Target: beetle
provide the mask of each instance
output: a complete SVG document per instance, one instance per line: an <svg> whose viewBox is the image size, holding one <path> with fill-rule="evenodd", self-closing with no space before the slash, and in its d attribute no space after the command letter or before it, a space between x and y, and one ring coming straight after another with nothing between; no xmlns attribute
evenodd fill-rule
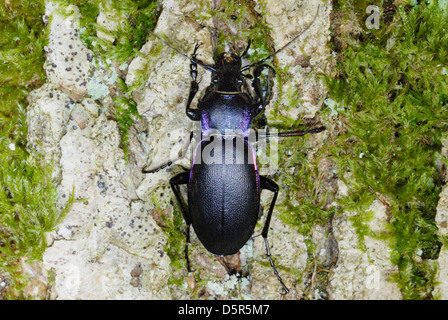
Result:
<svg viewBox="0 0 448 320"><path fill-rule="evenodd" d="M201 46L197 43L190 58L161 38L161 40L190 61L190 71L191 81L189 94L186 106L186 115L192 120L201 122L201 139L195 148L191 167L189 171L180 173L170 179L170 184L187 226L185 253L188 271L191 271L188 250L190 242L190 226L193 226L198 238L208 251L219 256L227 256L237 253L245 244L253 234L261 207L260 201L261 191L265 189L274 193L270 204L262 232L268 258L274 273L281 285L284 293L289 291L278 273L271 255L267 238L271 219L279 190L278 185L268 177L259 175L255 152L248 138L250 127L256 117L263 113L269 98L271 89L268 84L262 86L262 73L266 70L272 74L275 70L265 62L272 58L301 36L314 22L318 14L319 7L314 18L307 27L284 46L269 56L257 62L243 66L242 59L249 53L250 41L241 56L226 51L217 57L214 65L208 65L196 58L197 50ZM190 107L199 89L197 79L199 66L212 73L211 85L207 87L196 108ZM302 131L298 130L278 133L278 137L295 137L323 131L325 126L314 129ZM143 169L143 173L152 173L172 164L172 160L157 169L149 170ZM187 185L187 202L182 194L181 185ZM261 138L269 138L270 132L257 136ZM253 68L253 75L243 73Z"/></svg>

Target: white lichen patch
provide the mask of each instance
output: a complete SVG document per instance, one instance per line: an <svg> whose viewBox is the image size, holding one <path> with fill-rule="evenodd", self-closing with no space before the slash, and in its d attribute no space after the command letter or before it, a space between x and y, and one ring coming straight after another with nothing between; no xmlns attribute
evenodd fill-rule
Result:
<svg viewBox="0 0 448 320"><path fill-rule="evenodd" d="M221 296L221 297L229 295L232 292L238 292L239 290L243 290L249 285L249 281L245 278L240 279L235 275L226 275L226 278L222 281L211 281L207 282L206 287L209 293L216 296ZM247 293L245 297L248 297Z"/></svg>
<svg viewBox="0 0 448 320"><path fill-rule="evenodd" d="M98 100L104 98L109 95L109 87L97 78L97 73L94 74L94 75L89 81L87 88L89 96L94 100Z"/></svg>

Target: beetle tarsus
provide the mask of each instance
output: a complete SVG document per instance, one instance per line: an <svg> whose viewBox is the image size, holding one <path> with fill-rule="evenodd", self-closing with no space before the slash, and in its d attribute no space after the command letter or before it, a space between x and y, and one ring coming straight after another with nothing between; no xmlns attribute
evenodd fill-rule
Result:
<svg viewBox="0 0 448 320"><path fill-rule="evenodd" d="M274 273L282 286L284 294L287 294L289 291L283 282L276 268L270 252L269 246L267 238L271 219L273 211L279 190L278 186L275 182L268 178L260 175L260 185L261 189L270 190L268 191L274 192L274 196L273 196L262 232L262 235L264 239L265 243L267 256L269 260Z"/></svg>
<svg viewBox="0 0 448 320"><path fill-rule="evenodd" d="M189 118L194 121L199 121L200 119L200 115L197 109L193 109L190 107L193 100L199 88L199 86L197 80L197 76L198 74L197 69L198 63L201 63L201 61L196 59L196 53L200 45L201 44L196 44L192 55L192 59L190 65L190 75L192 79L190 86L190 90L189 95L187 102L186 109L186 113Z"/></svg>
<svg viewBox="0 0 448 320"><path fill-rule="evenodd" d="M274 273L282 286L282 294L286 294L290 291L289 290L284 283L277 270L275 266L275 264L272 258L270 253L268 241L266 236L264 239L266 248L267 256L269 260Z"/></svg>
<svg viewBox="0 0 448 320"><path fill-rule="evenodd" d="M190 261L189 258L188 249L190 242L190 225L187 225L186 238L186 243L184 251L185 255L186 262L187 268L187 272L190 273L191 271Z"/></svg>
<svg viewBox="0 0 448 320"><path fill-rule="evenodd" d="M142 169L142 173L148 174L149 173L154 173L158 172L163 169L172 165L173 163L173 161L168 161L168 162L154 169L149 170L145 168Z"/></svg>
<svg viewBox="0 0 448 320"><path fill-rule="evenodd" d="M282 132L278 133L278 136L281 137L293 137L302 136L306 134L313 133L318 133L323 131L327 128L323 126L318 128L303 131L299 130L287 132Z"/></svg>
<svg viewBox="0 0 448 320"><path fill-rule="evenodd" d="M184 158L187 153L188 149L190 146L191 142L194 137L194 132L191 132L189 138L188 142L185 147L181 150L177 158L173 160L171 160L164 164L156 168L149 170L145 166L142 170L142 173L148 174L149 173L155 173L170 166L175 162L180 160Z"/></svg>
<svg viewBox="0 0 448 320"><path fill-rule="evenodd" d="M258 133L258 130L257 133L257 139L260 138L268 138L272 136L285 137L296 137L303 136L310 133L318 133L323 131L326 130L326 126L324 126L313 129L307 130L299 130L284 132L272 133L268 132L264 133Z"/></svg>

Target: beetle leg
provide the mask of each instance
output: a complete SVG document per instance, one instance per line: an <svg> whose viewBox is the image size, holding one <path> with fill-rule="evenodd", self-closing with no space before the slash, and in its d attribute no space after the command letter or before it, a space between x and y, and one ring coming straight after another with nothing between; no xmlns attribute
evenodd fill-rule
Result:
<svg viewBox="0 0 448 320"><path fill-rule="evenodd" d="M283 282L276 268L273 260L272 260L268 242L267 238L269 229L270 222L275 204L279 190L278 186L275 182L268 178L260 175L260 185L261 189L265 189L274 192L274 195L272 200L270 206L262 232L262 235L264 239L266 248L267 256L269 260L274 273L281 284L285 295L290 292Z"/></svg>
<svg viewBox="0 0 448 320"><path fill-rule="evenodd" d="M256 67L254 71L254 77L252 83L256 96L256 104L258 109L257 112L261 112L269 102L271 98L272 94L273 79L271 79L271 75L268 75L265 79L264 89L263 90L262 85L260 77L264 69L268 69L268 71L272 73L272 77L276 74L274 69L269 65L263 64Z"/></svg>
<svg viewBox="0 0 448 320"><path fill-rule="evenodd" d="M190 272L191 272L190 262L188 253L188 249L190 242L190 224L187 224L186 237L186 243L184 251L187 267L187 271Z"/></svg>
<svg viewBox="0 0 448 320"><path fill-rule="evenodd" d="M196 44L194 51L192 55L192 59L190 65L190 73L192 80L191 82L189 95L186 108L186 113L189 118L194 121L199 121L200 119L200 115L197 109L194 109L190 108L193 99L197 92L199 88L198 82L197 81L197 77L198 73L197 70L196 55L197 49L198 49L200 45Z"/></svg>
<svg viewBox="0 0 448 320"><path fill-rule="evenodd" d="M194 132L191 132L190 135L189 140L186 146L182 149L181 153L178 158L174 159L175 160L170 160L166 163L154 169L149 170L145 167L142 169L142 173L154 173L159 171L165 168L170 166L175 162L184 158L187 153L187 151L189 147L194 136Z"/></svg>
<svg viewBox="0 0 448 320"><path fill-rule="evenodd" d="M257 138L268 138L274 135L278 136L279 137L295 137L302 136L309 133L318 133L323 131L327 128L323 126L318 128L302 131L303 130L298 130L286 132L280 132L273 134L269 132L263 133L264 134L259 134L257 130Z"/></svg>
<svg viewBox="0 0 448 320"><path fill-rule="evenodd" d="M248 52L250 48L251 43L251 39L249 39L248 42L247 46L245 50L240 57L242 58L246 58L244 57L248 56Z"/></svg>
<svg viewBox="0 0 448 320"><path fill-rule="evenodd" d="M187 172L183 172L177 175L170 179L170 184L181 210L184 219L187 225L186 236L186 245L184 250L187 267L188 272L191 272L190 263L188 255L188 248L190 241L190 232L191 218L188 209L185 204L184 200L182 198L180 190L178 187L180 185L184 185L188 184L190 173L188 170Z"/></svg>

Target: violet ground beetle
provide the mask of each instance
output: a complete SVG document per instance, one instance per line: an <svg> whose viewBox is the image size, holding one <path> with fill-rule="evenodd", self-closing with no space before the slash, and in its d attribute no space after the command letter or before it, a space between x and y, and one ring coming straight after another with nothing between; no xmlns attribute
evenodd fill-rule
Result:
<svg viewBox="0 0 448 320"><path fill-rule="evenodd" d="M191 170L178 174L169 180L187 226L185 254L188 271L191 272L188 254L188 246L190 242L190 226L192 225L199 239L206 249L215 255L224 256L235 254L241 249L253 234L260 210L260 196L262 190L268 190L274 193L262 232L266 248L267 256L274 272L282 286L284 294L289 292L278 273L270 253L267 237L271 218L279 190L278 184L265 176L259 175L255 153L248 139L248 132L255 117L263 112L268 100L269 88L262 88L260 77L265 68L274 73L273 68L265 63L298 39L314 23L319 11L319 6L313 20L306 28L280 49L264 59L242 67L242 58L248 54L250 42L241 57L230 52L221 54L214 65L210 66L197 59L196 55L199 45L195 46L192 56L188 57L163 39L160 39L177 52L190 60L191 85L186 107L186 114L192 121L201 121L202 139L195 148ZM198 108L190 108L198 89L197 72L198 65L212 73L212 80L203 97L199 99ZM323 131L326 127L320 127L312 130L283 132L276 134L280 137L295 137ZM205 150L211 147L214 161L208 163L196 159L206 157ZM155 170L142 169L143 173L151 173L171 165L172 160ZM187 203L178 186L187 185ZM258 134L258 138L268 138L270 133ZM253 68L253 76L242 73ZM246 79L252 79L251 83L247 85ZM190 142L193 137L193 132L190 136Z"/></svg>

